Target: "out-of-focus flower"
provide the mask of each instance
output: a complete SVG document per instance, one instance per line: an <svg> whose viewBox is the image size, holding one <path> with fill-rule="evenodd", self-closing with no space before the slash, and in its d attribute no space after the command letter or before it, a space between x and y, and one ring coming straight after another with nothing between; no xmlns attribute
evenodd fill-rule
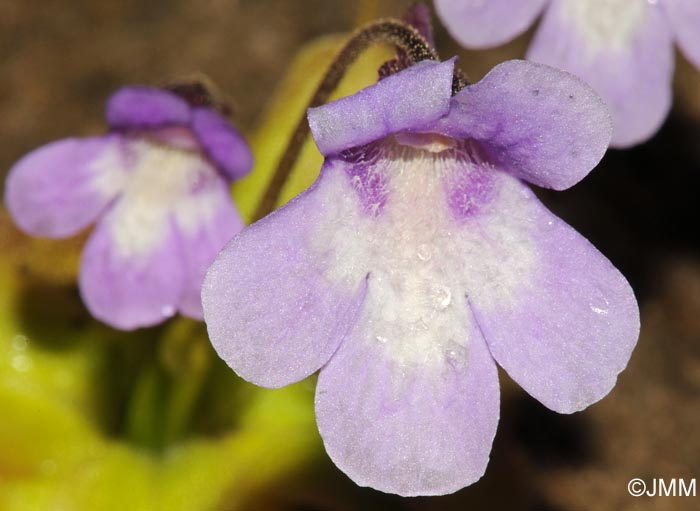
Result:
<svg viewBox="0 0 700 511"><path fill-rule="evenodd" d="M108 101L105 115L112 130L104 136L65 139L39 148L23 158L12 168L7 179L5 202L14 220L23 231L36 236L59 238L73 235L98 220L83 253L79 281L83 301L95 317L117 328L130 329L156 324L180 311L190 317L201 318L200 288L205 270L221 248L244 225L230 197L228 182L244 175L252 166L252 155L244 139L223 116L191 89L181 88L182 96L171 91L131 85L119 90Z"/></svg>
<svg viewBox="0 0 700 511"><path fill-rule="evenodd" d="M484 79L452 96L453 62L416 64L354 95L308 112L315 141L326 158L320 177L312 187L285 206L241 232L223 250L206 275L202 290L204 313L212 343L221 357L242 377L261 386L280 387L302 379L321 368L316 394L317 423L330 458L358 484L408 496L450 493L479 479L486 467L500 412L496 361L528 392L553 410L565 413L581 410L609 393L636 343L639 326L638 306L626 280L590 243L543 207L523 180L554 189L566 189L583 178L605 153L612 125L602 100L587 86L569 74L538 64L512 60L495 68Z"/></svg>
<svg viewBox="0 0 700 511"><path fill-rule="evenodd" d="M613 146L626 147L645 141L657 131L666 117L671 105L671 86L674 63L673 45L674 39L687 58L700 69L700 3L696 0L518 0L434 0L437 12L451 34L465 47L476 48L493 46L506 42L527 29L544 10L544 15L527 55L528 59L565 69L581 77L594 87L607 102L614 119Z"/></svg>

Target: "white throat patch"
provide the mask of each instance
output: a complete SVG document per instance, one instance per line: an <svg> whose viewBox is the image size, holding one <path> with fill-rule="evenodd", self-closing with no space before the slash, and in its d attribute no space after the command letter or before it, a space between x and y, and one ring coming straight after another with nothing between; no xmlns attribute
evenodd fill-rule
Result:
<svg viewBox="0 0 700 511"><path fill-rule="evenodd" d="M93 164L105 167L95 185L105 193L113 193L115 189L120 191L113 208L105 219L109 222L108 226L118 254L124 258L147 255L160 245L171 230L173 222L187 234L191 234L205 222L212 218L223 196L217 182L220 178L216 170L199 152L180 149L143 140L128 141L127 159L130 164L127 169L112 164L118 161L123 162L125 158L117 159L108 154Z"/></svg>
<svg viewBox="0 0 700 511"><path fill-rule="evenodd" d="M512 214L527 198L522 193L522 186L515 178L494 169L476 157L469 146L437 152L400 145L390 138L382 142L377 159L372 163L336 162L326 170L320 191L330 207L312 236L312 249L318 251L335 250L325 278L342 285L352 285L370 273L362 321L367 340L381 345L398 364L459 365L465 361L470 338L478 332L469 308L468 295L486 287L499 302L511 300L521 278L530 272L534 264L533 242L528 236L527 219ZM384 177L386 204L372 208L361 203L357 180L350 178L346 169L353 165L371 166L369 173L381 173ZM460 192L477 194L464 199L474 210L456 208L448 201L453 188L466 179L467 183Z"/></svg>

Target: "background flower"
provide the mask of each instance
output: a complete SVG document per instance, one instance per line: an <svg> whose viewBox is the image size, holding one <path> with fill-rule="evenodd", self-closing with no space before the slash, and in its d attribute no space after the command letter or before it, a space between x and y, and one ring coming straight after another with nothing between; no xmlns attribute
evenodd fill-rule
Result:
<svg viewBox="0 0 700 511"><path fill-rule="evenodd" d="M583 78L603 96L612 112L615 124L612 146L625 147L643 142L656 133L667 115L671 105L671 85L674 66L673 45L674 39L688 59L700 69L700 4L694 0L526 0L515 2L507 0L435 0L435 6L441 19L454 37L467 48L481 48L502 44L526 30L543 11L543 17L527 54L527 58L569 71Z"/></svg>
<svg viewBox="0 0 700 511"><path fill-rule="evenodd" d="M36 150L21 159L10 171L6 182L5 199L10 214L21 229L32 235L59 238L74 235L96 220L98 224L87 243L81 264L80 289L86 305L94 316L115 327L129 329L156 324L180 311L189 317L202 318L199 294L203 273L220 249L243 225L230 197L227 183L247 173L253 163L251 153L242 137L221 114L208 105L191 104L173 92L147 87L132 86L118 90L107 103L106 116L112 130L105 136L58 141Z"/></svg>

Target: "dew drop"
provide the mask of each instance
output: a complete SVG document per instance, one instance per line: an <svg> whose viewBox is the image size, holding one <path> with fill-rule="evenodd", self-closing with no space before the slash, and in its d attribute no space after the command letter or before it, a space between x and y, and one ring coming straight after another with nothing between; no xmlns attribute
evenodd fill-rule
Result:
<svg viewBox="0 0 700 511"><path fill-rule="evenodd" d="M463 367L466 362L467 356L467 349L463 346L453 341L449 341L445 354L448 363L454 367Z"/></svg>
<svg viewBox="0 0 700 511"><path fill-rule="evenodd" d="M376 341L377 341L382 344L386 344L388 340L386 337L381 336L377 335L379 336L376 336Z"/></svg>
<svg viewBox="0 0 700 511"><path fill-rule="evenodd" d="M433 290L433 303L435 310L439 311L446 309L450 305L452 296L451 290L447 286L437 285Z"/></svg>
<svg viewBox="0 0 700 511"><path fill-rule="evenodd" d="M13 369L19 372L26 372L30 370L33 364L32 359L28 356L24 354L19 354L12 357L11 365Z"/></svg>
<svg viewBox="0 0 700 511"><path fill-rule="evenodd" d="M430 260L432 256L430 248L430 246L426 244L421 244L418 248L417 255L418 259L424 262L426 262Z"/></svg>
<svg viewBox="0 0 700 511"><path fill-rule="evenodd" d="M597 307L591 305L590 308L594 313L601 315L607 315L609 310L601 308Z"/></svg>
<svg viewBox="0 0 700 511"><path fill-rule="evenodd" d="M11 343L12 347L15 351L25 351L28 346L28 339L25 335L19 334L14 336Z"/></svg>

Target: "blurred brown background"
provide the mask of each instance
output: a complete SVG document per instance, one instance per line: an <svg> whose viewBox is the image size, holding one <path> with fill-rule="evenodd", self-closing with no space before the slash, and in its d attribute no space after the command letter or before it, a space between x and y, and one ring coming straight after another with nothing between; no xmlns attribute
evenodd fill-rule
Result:
<svg viewBox="0 0 700 511"><path fill-rule="evenodd" d="M482 481L450 497L403 499L356 487L326 461L300 474L282 491L259 500L265 509L313 510L388 509L513 509L534 511L583 510L700 510L700 497L630 497L626 485L631 478L700 478L700 186L700 74L678 56L675 110L659 134L648 143L628 151L612 151L586 181L564 193L542 192L543 201L588 238L626 274L637 292L642 312L642 336L630 365L609 397L582 413L564 417L548 411L503 377L502 419L487 473ZM1 0L0 13L0 176L25 152L55 138L101 132L103 100L117 87L131 83L153 84L198 71L209 75L235 103L237 124L247 133L254 129L258 115L293 55L304 43L320 35L352 29L359 22L376 15L400 15L410 0L357 1L305 0L100 0ZM459 52L461 65L474 81L500 60L522 57L529 34L500 49L477 53L459 51L441 29L436 42L443 57Z"/></svg>

